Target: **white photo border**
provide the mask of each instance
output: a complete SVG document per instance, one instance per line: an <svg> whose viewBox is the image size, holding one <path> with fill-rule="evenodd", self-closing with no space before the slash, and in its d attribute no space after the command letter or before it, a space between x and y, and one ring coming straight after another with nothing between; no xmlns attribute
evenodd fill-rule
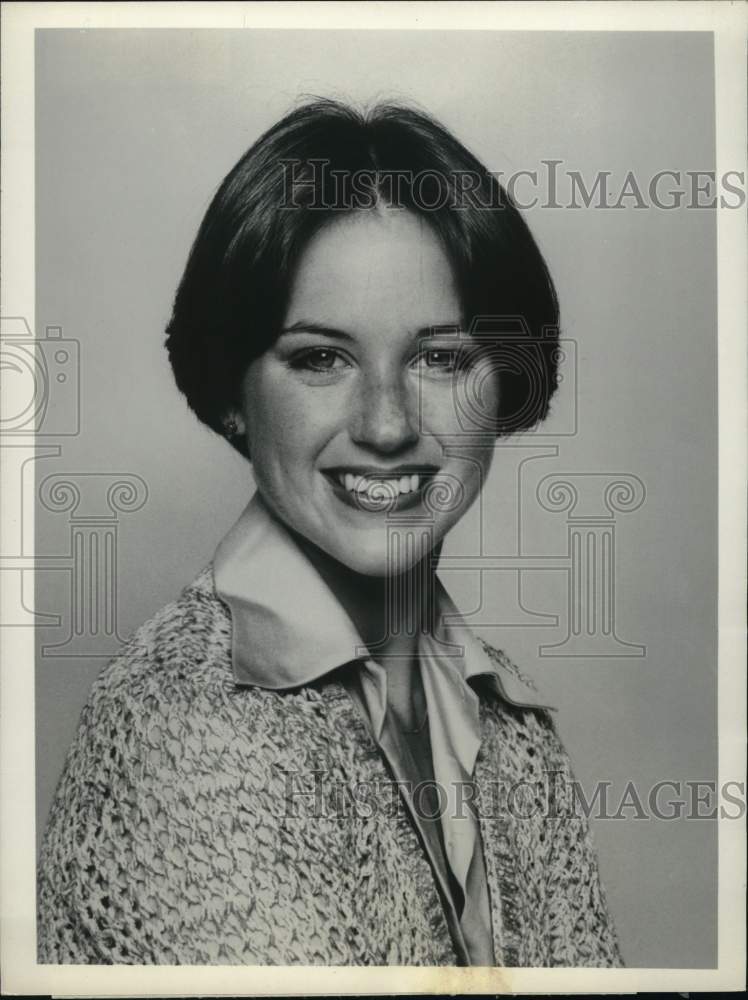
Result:
<svg viewBox="0 0 748 1000"><path fill-rule="evenodd" d="M745 986L745 819L719 822L719 964L717 969L486 969L420 968L55 966L36 964L35 879L34 641L31 628L0 629L1 782L0 791L2 918L0 932L4 993L71 995L290 995L400 993L539 993L740 990ZM325 28L587 31L712 31L715 40L717 174L745 168L746 110L745 50L747 7L729 3L451 3L62 3L5 3L2 12L2 116L4 139L2 158L2 316L24 316L34 331L34 31L39 28ZM745 750L746 358L746 213L715 208L718 213L719 514L719 782L745 780ZM0 532L7 538L22 530L10 517L14 504L0 506ZM33 498L29 498L22 517L25 532L33 526Z"/></svg>

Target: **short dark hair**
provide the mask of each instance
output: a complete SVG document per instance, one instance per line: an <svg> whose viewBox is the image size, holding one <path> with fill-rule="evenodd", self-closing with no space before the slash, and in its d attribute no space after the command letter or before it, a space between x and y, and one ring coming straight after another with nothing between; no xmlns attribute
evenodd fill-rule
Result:
<svg viewBox="0 0 748 1000"><path fill-rule="evenodd" d="M249 364L272 345L283 324L295 266L313 234L342 212L365 210L381 203L400 206L423 217L439 236L453 267L466 324L475 332L495 339L501 371L500 410L492 432L499 434L529 428L545 417L557 382L558 300L548 267L524 219L494 175L449 132L429 115L400 105L380 104L365 112L333 100L317 100L295 109L257 139L221 183L198 230L175 299L165 341L176 382L199 419L221 434L226 412L239 403L241 381ZM232 442L242 452L244 442L236 436Z"/></svg>

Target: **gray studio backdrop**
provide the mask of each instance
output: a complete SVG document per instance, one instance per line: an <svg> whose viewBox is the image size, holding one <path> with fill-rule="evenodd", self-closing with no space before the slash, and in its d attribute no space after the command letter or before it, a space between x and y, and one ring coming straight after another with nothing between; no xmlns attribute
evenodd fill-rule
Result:
<svg viewBox="0 0 748 1000"><path fill-rule="evenodd" d="M48 616L39 629L36 690L38 837L88 688L119 642L181 589L207 562L253 491L250 466L195 420L172 384L162 333L193 234L219 180L254 139L304 95L406 99L434 113L496 171L538 170L540 203L526 213L558 283L565 341L564 382L544 433L502 443L482 499L447 541L444 580L457 601L490 642L503 647L558 705L558 725L586 791L607 780L614 813L630 781L643 800L658 781L709 781L717 777L716 683L717 455L716 388L716 219L710 209L637 207L630 198L621 209L545 207L547 160L581 173L588 187L598 171L610 171L610 187L619 190L629 170L646 186L657 171L714 170L713 39L705 34L280 31L37 31L36 68L36 325L49 371L47 403L31 489L36 489L36 610ZM609 899L629 966L708 967L716 963L717 828L709 819L642 817L636 805L592 823ZM585 624L577 636L569 619L570 594L583 595ZM525 203L533 193L528 178L515 191Z"/></svg>

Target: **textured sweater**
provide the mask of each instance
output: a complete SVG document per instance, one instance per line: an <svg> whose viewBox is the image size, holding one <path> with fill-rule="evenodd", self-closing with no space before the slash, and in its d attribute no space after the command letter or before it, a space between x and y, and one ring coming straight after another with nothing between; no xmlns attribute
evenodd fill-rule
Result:
<svg viewBox="0 0 748 1000"><path fill-rule="evenodd" d="M134 634L94 683L58 786L45 834L38 870L38 961L66 963L191 964L454 965L457 959L433 876L421 843L377 748L339 675L331 673L304 687L277 691L236 684L231 665L231 614L216 593L210 565L183 592ZM487 687L480 692L481 743L474 774L493 922L495 964L510 966L615 966L622 962L604 899L586 820L571 804L572 769L549 716L543 709L518 708ZM504 655L485 644L486 652L506 669L514 669Z"/></svg>

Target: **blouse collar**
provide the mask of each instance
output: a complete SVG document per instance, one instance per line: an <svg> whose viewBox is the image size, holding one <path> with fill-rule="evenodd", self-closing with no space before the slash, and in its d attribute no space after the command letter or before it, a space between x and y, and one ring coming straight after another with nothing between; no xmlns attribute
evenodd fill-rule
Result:
<svg viewBox="0 0 748 1000"><path fill-rule="evenodd" d="M351 619L311 561L281 521L269 509L257 491L219 545L212 564L216 594L230 609L232 620L232 664L235 683L277 690L299 687L310 683L352 660L369 661L369 653ZM509 666L489 655L476 635L467 627L437 574L435 593L437 621L441 622L447 645L442 647L465 681L484 675L504 700L523 707L549 708L553 707L520 679ZM427 637L426 650L434 652L435 638Z"/></svg>

